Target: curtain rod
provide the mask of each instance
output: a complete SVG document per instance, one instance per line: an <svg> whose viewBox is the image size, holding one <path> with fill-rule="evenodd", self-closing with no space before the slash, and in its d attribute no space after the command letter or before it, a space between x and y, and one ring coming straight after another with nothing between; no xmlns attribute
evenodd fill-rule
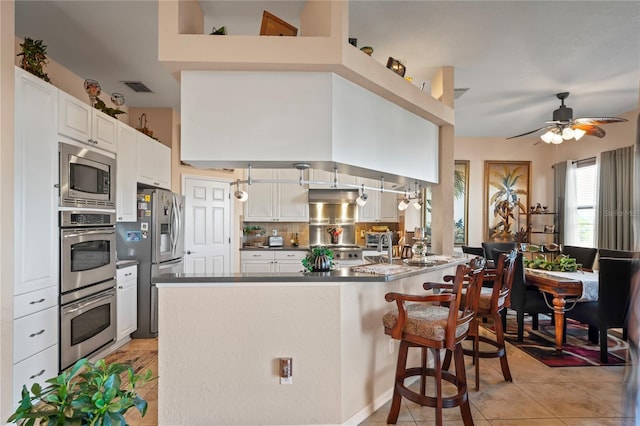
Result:
<svg viewBox="0 0 640 426"><path fill-rule="evenodd" d="M572 164L578 164L587 162L591 162L596 160L596 158L595 156L584 159L578 160L576 160L572 161Z"/></svg>

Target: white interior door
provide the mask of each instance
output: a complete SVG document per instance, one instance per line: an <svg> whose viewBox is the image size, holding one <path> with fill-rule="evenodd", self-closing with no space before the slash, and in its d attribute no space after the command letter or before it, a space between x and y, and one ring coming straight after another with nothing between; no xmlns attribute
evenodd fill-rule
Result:
<svg viewBox="0 0 640 426"><path fill-rule="evenodd" d="M229 196L230 186L228 182L187 177L185 183L185 273L221 274L230 272L230 200Z"/></svg>

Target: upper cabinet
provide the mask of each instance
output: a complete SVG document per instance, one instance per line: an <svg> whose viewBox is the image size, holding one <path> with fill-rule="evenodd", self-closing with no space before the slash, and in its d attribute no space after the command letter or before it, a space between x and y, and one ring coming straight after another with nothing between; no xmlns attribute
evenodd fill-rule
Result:
<svg viewBox="0 0 640 426"><path fill-rule="evenodd" d="M117 136L118 120L105 114L100 111L62 91L59 91L58 104L58 133L81 142L115 153L117 149Z"/></svg>
<svg viewBox="0 0 640 426"><path fill-rule="evenodd" d="M116 189L116 215L117 221L126 222L136 222L137 216L137 139L140 132L123 123L118 122L117 148Z"/></svg>
<svg viewBox="0 0 640 426"><path fill-rule="evenodd" d="M264 221L308 222L309 218L308 207L308 189L306 185L299 185L292 182L299 181L299 171L294 169L253 169L252 174L252 180L284 180L289 181L293 183L257 183L246 187L249 196L244 205L244 221Z"/></svg>
<svg viewBox="0 0 640 426"><path fill-rule="evenodd" d="M171 188L171 149L165 145L139 132L138 131L136 144L137 150L137 182L170 190Z"/></svg>
<svg viewBox="0 0 640 426"><path fill-rule="evenodd" d="M397 194L390 192L382 192L378 190L374 190L366 189L365 192L368 196L367 203L363 206L359 206L358 211L358 220L361 222L398 222L397 203ZM366 178L358 178L357 183L361 185L363 184L368 187L376 188L380 188L380 181ZM391 186L385 183L385 187Z"/></svg>

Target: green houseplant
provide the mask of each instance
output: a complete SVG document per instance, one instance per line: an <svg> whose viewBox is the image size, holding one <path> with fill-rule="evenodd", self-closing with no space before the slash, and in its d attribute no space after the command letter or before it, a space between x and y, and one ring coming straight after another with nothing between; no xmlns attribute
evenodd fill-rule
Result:
<svg viewBox="0 0 640 426"><path fill-rule="evenodd" d="M151 369L142 375L135 374L131 366L116 363L108 364L102 359L93 364L84 358L79 360L69 369L46 381L49 385L42 387L36 382L31 388L31 394L24 385L20 405L7 421L18 423L23 426L44 425L68 425L73 426L96 425L127 425L123 415L133 406L144 416L147 410L147 402L137 394L136 388L151 380ZM122 373L126 373L127 384L123 387Z"/></svg>
<svg viewBox="0 0 640 426"><path fill-rule="evenodd" d="M46 54L47 46L43 44L43 40L34 40L28 37L25 37L24 42L20 46L23 50L16 56L22 56L20 63L20 67L47 82L51 82L49 76L45 73L43 68L47 63L47 59Z"/></svg>
<svg viewBox="0 0 640 426"><path fill-rule="evenodd" d="M334 265L333 262L333 251L323 246L318 246L313 248L309 254L301 261L306 270L310 272L323 272L330 271Z"/></svg>

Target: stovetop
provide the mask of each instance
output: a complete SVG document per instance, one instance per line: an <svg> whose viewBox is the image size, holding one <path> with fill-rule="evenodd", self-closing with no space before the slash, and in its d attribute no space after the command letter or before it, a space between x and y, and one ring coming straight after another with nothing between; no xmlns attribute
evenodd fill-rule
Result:
<svg viewBox="0 0 640 426"><path fill-rule="evenodd" d="M334 252L334 258L337 260L358 260L362 259L363 255L363 251L361 247L357 245L343 244L339 244L337 245L324 245L328 248Z"/></svg>

